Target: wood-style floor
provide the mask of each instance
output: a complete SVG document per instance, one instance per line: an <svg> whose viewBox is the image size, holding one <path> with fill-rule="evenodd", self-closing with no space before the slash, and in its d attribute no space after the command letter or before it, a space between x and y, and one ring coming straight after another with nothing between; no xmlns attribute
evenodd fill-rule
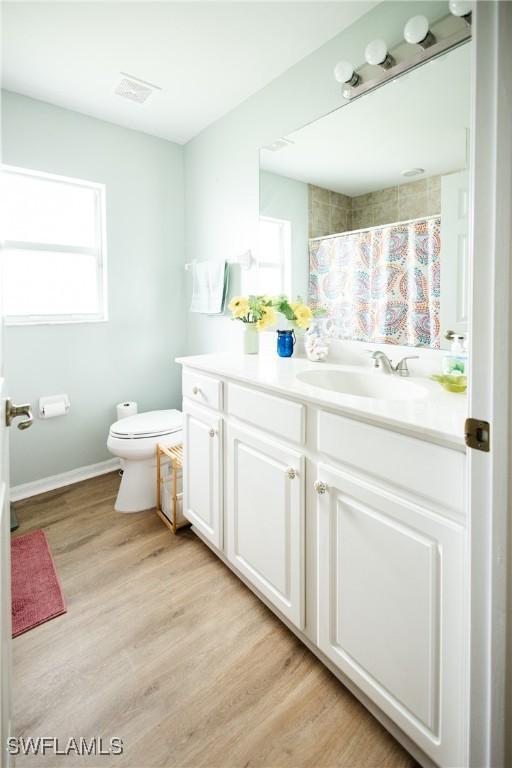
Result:
<svg viewBox="0 0 512 768"><path fill-rule="evenodd" d="M47 533L68 604L68 613L13 640L15 733L19 736L52 736L66 742L71 737L120 737L125 751L120 757L17 757L17 766L124 766L132 768L167 766L175 768L288 767L404 768L416 765L412 758L270 611L188 529L174 538L153 512L120 515L112 510L119 478L113 473L19 502L16 506L20 527L15 535L42 527Z"/></svg>

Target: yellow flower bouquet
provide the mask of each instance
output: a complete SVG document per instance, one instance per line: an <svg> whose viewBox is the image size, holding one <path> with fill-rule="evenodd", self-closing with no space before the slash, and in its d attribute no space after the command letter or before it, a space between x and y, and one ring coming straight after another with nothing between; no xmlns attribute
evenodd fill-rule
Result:
<svg viewBox="0 0 512 768"><path fill-rule="evenodd" d="M313 317L313 310L299 298L293 303L284 295L270 297L262 295L249 295L248 297L236 296L231 299L228 306L233 318L252 326L259 331L265 330L276 324L278 319L277 313L281 314L290 322L302 329L307 330Z"/></svg>
<svg viewBox="0 0 512 768"><path fill-rule="evenodd" d="M271 299L267 296L255 295L251 295L247 297L236 296L230 301L228 306L232 315L232 319L239 320L244 324L243 345L243 351L247 354L254 354L258 352L258 337L257 332L265 330L277 322L277 314Z"/></svg>
<svg viewBox="0 0 512 768"><path fill-rule="evenodd" d="M261 296L251 295L247 297L237 296L230 301L228 306L232 314L232 319L236 319L246 324L253 326L256 330L261 331L276 323L277 319L277 314L272 299L266 296Z"/></svg>
<svg viewBox="0 0 512 768"><path fill-rule="evenodd" d="M290 302L285 295L275 297L272 301L273 305L278 312L284 315L287 320L294 324L299 328L306 330L309 328L313 315L313 310L299 298L294 302Z"/></svg>
<svg viewBox="0 0 512 768"><path fill-rule="evenodd" d="M310 307L299 298L295 302L291 302L285 295L270 297L263 295L251 295L247 296L236 296L231 299L228 306L231 312L232 319L241 321L244 325L243 349L245 353L257 353L258 349L257 331L264 331L278 324L278 313L283 315L289 323L293 324L298 328L306 330L310 327L314 314ZM295 339L292 331L278 331L278 335L292 334ZM289 353L293 353L293 347Z"/></svg>

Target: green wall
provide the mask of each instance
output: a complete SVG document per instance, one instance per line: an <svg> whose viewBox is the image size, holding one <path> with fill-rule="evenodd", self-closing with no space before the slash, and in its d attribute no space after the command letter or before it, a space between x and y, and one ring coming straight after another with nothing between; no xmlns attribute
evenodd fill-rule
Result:
<svg viewBox="0 0 512 768"><path fill-rule="evenodd" d="M30 401L36 407L39 396L67 391L72 403L69 416L45 421L38 420L26 433L12 429L12 485L39 479L110 458L105 445L109 426L115 418L115 403L125 399L136 399L141 410L180 406L180 370L173 360L177 354L227 350L237 337L235 325L226 317L208 317L187 313L191 281L184 276L183 260L214 258L232 260L250 248L256 254L259 207L259 148L342 105L341 92L331 73L340 57L362 65L364 46L374 37L384 37L391 48L401 42L404 22L413 14L423 13L432 21L447 14L447 2L387 2L379 6L194 138L184 147L11 93L3 93L3 161L10 164L102 182L107 185L109 306L110 319L107 323L6 328L5 361L10 393L17 402ZM242 276L235 267L231 286L235 290Z"/></svg>
<svg viewBox="0 0 512 768"><path fill-rule="evenodd" d="M183 261L184 257L183 148L175 144L4 91L2 108L3 163L105 183L106 187L109 309L110 321L103 323L9 327L5 329L5 368L10 394L16 402L30 401L36 409L39 396L68 392L72 406L68 416L47 420L38 419L28 431L11 430L11 485L39 479L111 458L105 446L110 423L116 420L115 405L124 399L138 400L140 410L180 406L180 371L173 358L184 351Z"/></svg>

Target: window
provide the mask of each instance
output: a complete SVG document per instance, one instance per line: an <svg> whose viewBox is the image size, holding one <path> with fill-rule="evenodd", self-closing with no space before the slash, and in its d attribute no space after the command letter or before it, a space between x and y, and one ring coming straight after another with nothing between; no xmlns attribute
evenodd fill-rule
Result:
<svg viewBox="0 0 512 768"><path fill-rule="evenodd" d="M1 187L3 222L3 262L4 309L7 325L99 321L107 319L105 245L105 194L104 185L7 166L3 166Z"/></svg>
<svg viewBox="0 0 512 768"><path fill-rule="evenodd" d="M260 217L259 226L259 235L260 257L258 263L258 293L263 294L274 295L284 293L291 296L291 226L290 221L266 217Z"/></svg>

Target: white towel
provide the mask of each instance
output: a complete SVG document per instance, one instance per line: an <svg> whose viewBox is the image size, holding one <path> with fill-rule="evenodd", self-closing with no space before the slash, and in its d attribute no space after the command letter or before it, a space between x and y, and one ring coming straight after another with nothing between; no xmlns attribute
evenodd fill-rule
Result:
<svg viewBox="0 0 512 768"><path fill-rule="evenodd" d="M193 287L190 311L207 314L221 314L224 310L224 303L227 292L227 288L229 268L226 261L219 261L209 260L207 261L193 262L192 268L193 274Z"/></svg>

